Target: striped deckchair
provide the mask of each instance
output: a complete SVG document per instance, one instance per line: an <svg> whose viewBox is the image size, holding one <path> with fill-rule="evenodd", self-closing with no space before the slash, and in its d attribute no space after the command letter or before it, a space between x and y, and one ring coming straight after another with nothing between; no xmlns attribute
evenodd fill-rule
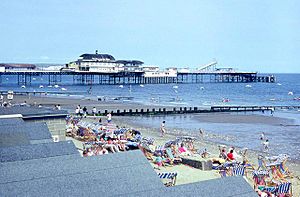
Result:
<svg viewBox="0 0 300 197"><path fill-rule="evenodd" d="M255 170L252 172L254 184L254 189L258 187L259 186L265 186L266 184L265 178L268 176L269 176L269 171L265 170Z"/></svg>
<svg viewBox="0 0 300 197"><path fill-rule="evenodd" d="M270 173L266 170L254 170L252 173L253 176L265 176L269 174Z"/></svg>
<svg viewBox="0 0 300 197"><path fill-rule="evenodd" d="M154 138L148 137L143 137L142 139L142 143L147 143L145 144L152 145L154 142Z"/></svg>
<svg viewBox="0 0 300 197"><path fill-rule="evenodd" d="M121 128L116 130L115 129L114 134L117 135L123 134L128 131L128 129L126 128Z"/></svg>
<svg viewBox="0 0 300 197"><path fill-rule="evenodd" d="M231 162L226 162L222 164L217 167L216 169L219 170L219 173L221 177L226 177L226 176L231 174L231 170L230 170L231 168L234 164Z"/></svg>
<svg viewBox="0 0 300 197"><path fill-rule="evenodd" d="M140 142L142 140L142 136L140 134L137 134L133 137L135 138L131 141L137 142Z"/></svg>
<svg viewBox="0 0 300 197"><path fill-rule="evenodd" d="M172 145L176 145L177 144L176 140L170 140L166 142L164 146L165 148L166 146L166 148L171 146Z"/></svg>
<svg viewBox="0 0 300 197"><path fill-rule="evenodd" d="M278 186L277 195L280 194L290 194L291 192L290 193L291 189L291 183L289 182L283 182L285 183L280 183Z"/></svg>
<svg viewBox="0 0 300 197"><path fill-rule="evenodd" d="M156 174L158 175L160 179L166 179L169 181L164 184L167 186L174 186L176 183L177 176L177 172L160 172Z"/></svg>
<svg viewBox="0 0 300 197"><path fill-rule="evenodd" d="M263 191L269 192L273 194L274 194L278 191L278 187L276 187L272 186L274 187L268 186L264 187L260 190Z"/></svg>
<svg viewBox="0 0 300 197"><path fill-rule="evenodd" d="M235 176L244 176L245 172L245 166L241 165L236 165L238 166L234 166L232 171L232 175Z"/></svg>

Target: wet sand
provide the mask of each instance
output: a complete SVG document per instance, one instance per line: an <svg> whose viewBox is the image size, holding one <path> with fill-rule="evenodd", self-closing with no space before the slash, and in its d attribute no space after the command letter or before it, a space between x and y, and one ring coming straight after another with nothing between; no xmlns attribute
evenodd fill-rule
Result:
<svg viewBox="0 0 300 197"><path fill-rule="evenodd" d="M276 125L291 125L295 122L293 120L286 118L277 117L269 115L248 114L242 112L234 114L234 112L230 113L216 113L198 114L193 117L195 119L199 120L200 122L213 123L221 123L242 124L257 124Z"/></svg>
<svg viewBox="0 0 300 197"><path fill-rule="evenodd" d="M15 95L13 101L11 102L12 104L23 103L26 101L27 104L34 105L38 105L40 104L45 107L49 107L54 108L55 105L60 104L62 110L67 110L71 113L73 113L74 112L77 105L85 106L90 110L94 107L96 107L98 111L99 110L112 110L121 109L119 110L126 109L139 109L149 107L147 108L151 108L154 106L149 106L138 103L131 103L119 101L100 101L89 99L78 99L67 97L56 97L36 96ZM6 98L5 101L7 101Z"/></svg>

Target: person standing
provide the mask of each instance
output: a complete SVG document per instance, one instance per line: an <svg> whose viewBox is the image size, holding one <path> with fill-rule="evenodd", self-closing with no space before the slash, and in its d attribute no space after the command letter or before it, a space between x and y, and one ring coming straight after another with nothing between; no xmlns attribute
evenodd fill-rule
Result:
<svg viewBox="0 0 300 197"><path fill-rule="evenodd" d="M272 108L270 108L271 116L273 116L275 110L272 106Z"/></svg>
<svg viewBox="0 0 300 197"><path fill-rule="evenodd" d="M160 126L161 137L165 137L164 136L166 132L165 124L165 120L164 122L163 120Z"/></svg>
<svg viewBox="0 0 300 197"><path fill-rule="evenodd" d="M263 143L263 147L265 152L269 152L269 141L267 138Z"/></svg>
<svg viewBox="0 0 300 197"><path fill-rule="evenodd" d="M112 119L112 117L111 113L108 113L107 116L107 122L110 123Z"/></svg>
<svg viewBox="0 0 300 197"><path fill-rule="evenodd" d="M84 119L85 118L87 117L87 109L85 105L83 108Z"/></svg>
<svg viewBox="0 0 300 197"><path fill-rule="evenodd" d="M97 112L96 107L93 107L92 112L93 116L95 117Z"/></svg>
<svg viewBox="0 0 300 197"><path fill-rule="evenodd" d="M4 99L4 98L2 94L0 96L0 105L1 107Z"/></svg>
<svg viewBox="0 0 300 197"><path fill-rule="evenodd" d="M79 110L79 114L82 119L83 116L83 110L80 106Z"/></svg>
<svg viewBox="0 0 300 197"><path fill-rule="evenodd" d="M79 104L76 108L75 112L77 117L80 115L80 110L81 108Z"/></svg>
<svg viewBox="0 0 300 197"><path fill-rule="evenodd" d="M200 140L203 141L204 139L204 131L201 127L199 130L200 138Z"/></svg>
<svg viewBox="0 0 300 197"><path fill-rule="evenodd" d="M263 141L265 138L265 133L263 131L260 136L260 140Z"/></svg>

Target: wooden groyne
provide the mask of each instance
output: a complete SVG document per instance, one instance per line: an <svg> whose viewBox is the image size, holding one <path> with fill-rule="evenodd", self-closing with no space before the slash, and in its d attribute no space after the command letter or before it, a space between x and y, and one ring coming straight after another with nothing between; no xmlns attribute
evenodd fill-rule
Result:
<svg viewBox="0 0 300 197"><path fill-rule="evenodd" d="M115 116L125 116L146 115L162 115L179 114L200 113L206 113L227 112L250 112L259 111L263 112L265 111L269 111L272 113L277 109L300 109L300 106L212 106L212 107L204 109L203 108L195 107L176 107L170 108L172 107L164 108L166 107L161 108L131 109L126 109L106 110L98 111L98 115L103 116L104 116L109 113L111 113Z"/></svg>

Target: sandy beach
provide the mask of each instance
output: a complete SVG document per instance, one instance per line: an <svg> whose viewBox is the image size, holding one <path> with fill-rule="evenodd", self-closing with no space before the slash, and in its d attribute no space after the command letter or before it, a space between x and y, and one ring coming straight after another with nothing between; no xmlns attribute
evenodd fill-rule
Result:
<svg viewBox="0 0 300 197"><path fill-rule="evenodd" d="M209 132L205 132L204 139L200 139L197 133L192 133L178 129L174 133L174 130L167 130L168 134L164 137L161 137L156 125L152 127L147 127L136 122L136 123L129 121L130 117L119 117L113 116L113 123L121 127L132 128L139 130L143 135L143 136L155 138L155 144L162 145L167 141L181 135L190 135L196 137L195 145L197 149L207 148L210 153L209 159L216 157L218 157L219 151L217 146L220 145L209 140L211 134ZM134 109L150 107L141 104L114 102L87 100L41 97L35 97L21 96L17 95L14 99L13 103L21 103L25 101L29 104L33 105L40 104L47 107L53 107L57 104L61 104L62 109L67 109L70 113L74 113L75 107L79 104L82 106L86 106L90 109L95 106L97 110L114 109ZM245 123L251 123L256 124L260 123L273 125L282 124L292 124L291 120L285 118L281 118L269 116L251 115L244 115L236 114L229 116L227 114L219 113L213 113L209 114L199 114L195 115L194 119L201 119L201 121L208 123L232 123L236 124ZM217 178L221 176L214 171L203 171L182 165L178 165L171 167L165 167L162 171L176 171L180 174L178 177L177 184L183 184ZM288 161L287 165L291 172L293 172L294 177L300 177L300 166L298 162L292 162ZM299 178L287 179L293 183L293 192L294 196L300 196L300 182ZM249 162L258 167L257 158L259 151L249 150L248 154ZM250 185L253 185L252 181L251 174L248 174L247 179ZM86 121L98 121L93 118L87 118ZM195 159L201 159L200 155L195 155ZM81 147L80 143L75 141L76 145ZM236 147L237 151L243 147ZM101 118L105 120L106 116Z"/></svg>

